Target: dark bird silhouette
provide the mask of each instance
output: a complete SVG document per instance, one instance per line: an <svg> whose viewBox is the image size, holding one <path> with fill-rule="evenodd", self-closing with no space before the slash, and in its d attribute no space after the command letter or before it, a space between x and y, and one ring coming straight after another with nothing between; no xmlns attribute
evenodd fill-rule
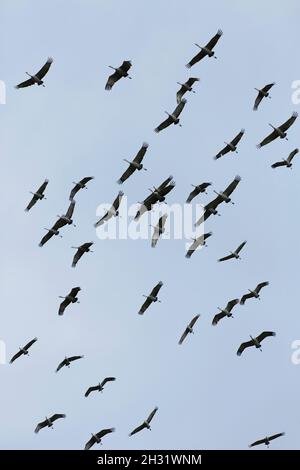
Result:
<svg viewBox="0 0 300 470"><path fill-rule="evenodd" d="M186 103L186 99L182 99L175 109L172 114L169 114L166 110L165 112L168 116L168 118L164 121L157 127L154 129L156 133L160 133L159 132L173 124L176 125L178 124L181 128L180 120L179 117Z"/></svg>
<svg viewBox="0 0 300 470"><path fill-rule="evenodd" d="M146 212L151 210L154 205L159 202L165 202L166 195L175 187L175 182L171 179L174 177L170 176L157 187L152 188L154 189L149 188L151 193L144 201L140 203L141 205L136 214L134 220L138 221L141 216Z"/></svg>
<svg viewBox="0 0 300 470"><path fill-rule="evenodd" d="M29 353L28 351L32 345L37 341L37 338L34 338L34 339L27 343L24 347L18 349L20 350L10 359L10 363L12 363L21 356L23 355L27 355L28 357Z"/></svg>
<svg viewBox="0 0 300 470"><path fill-rule="evenodd" d="M274 434L274 435L268 437L267 435L265 438L256 441L249 445L250 448L261 444L265 444L268 448L271 441L285 435L284 431L283 433Z"/></svg>
<svg viewBox="0 0 300 470"><path fill-rule="evenodd" d="M82 356L77 356L65 357L63 361L60 363L59 364L56 370L57 373L61 368L65 366L69 368L71 363L72 362L80 359L84 357L84 356L80 355Z"/></svg>
<svg viewBox="0 0 300 470"><path fill-rule="evenodd" d="M163 214L159 219L159 220L156 226L154 226L154 230L151 242L152 249L153 247L154 249L156 245L160 236L165 232L165 224L168 217L168 214Z"/></svg>
<svg viewBox="0 0 300 470"><path fill-rule="evenodd" d="M115 217L119 215L119 208L124 194L121 190L117 196L109 210L105 212L105 213L93 226L98 227L102 225L113 217Z"/></svg>
<svg viewBox="0 0 300 470"><path fill-rule="evenodd" d="M93 179L95 178L93 177L85 177L78 182L73 182L74 186L70 193L69 200L72 201L77 193L80 189L87 189L87 188L86 184Z"/></svg>
<svg viewBox="0 0 300 470"><path fill-rule="evenodd" d="M41 429L46 427L53 428L53 423L57 420L62 418L66 418L66 415L64 414L55 414L48 418L46 416L46 419L38 424L35 429L35 433L38 433Z"/></svg>
<svg viewBox="0 0 300 470"><path fill-rule="evenodd" d="M73 225L75 228L76 226L73 222L72 216L73 216L74 209L75 205L75 201L72 201L69 206L67 211L66 214L62 215L61 216L57 215L58 219L55 223L51 229L44 228L47 230L47 234L43 237L39 245L41 247L54 235L58 235L62 238L63 237L59 234L59 230L66 225Z"/></svg>
<svg viewBox="0 0 300 470"><path fill-rule="evenodd" d="M180 103L182 99L182 98L186 92L190 92L195 93L195 92L192 88L193 84L198 81L199 81L199 78L190 77L185 83L176 82L181 86L181 87L177 93L176 95L177 103Z"/></svg>
<svg viewBox="0 0 300 470"><path fill-rule="evenodd" d="M105 89L106 90L111 90L115 83L118 81L122 78L128 77L130 80L131 78L128 74L128 72L132 66L131 61L126 60L125 62L124 60L121 66L117 68L110 66L109 67L116 71L111 75L109 77L106 84Z"/></svg>
<svg viewBox="0 0 300 470"><path fill-rule="evenodd" d="M132 161L125 159L123 160L129 164L129 166L118 181L119 185L125 182L136 170L139 171L143 169L143 170L147 171L147 169L143 166L142 162L148 148L149 144L144 142L142 146Z"/></svg>
<svg viewBox="0 0 300 470"><path fill-rule="evenodd" d="M196 322L200 316L199 314L193 318L187 326L182 335L180 338L179 343L177 344L181 345L187 336L188 334L192 334L194 333L193 328Z"/></svg>
<svg viewBox="0 0 300 470"><path fill-rule="evenodd" d="M195 197L201 193L206 193L206 189L213 184L210 182L204 182L204 183L197 185L192 185L194 188L189 195L186 201L188 203L190 203Z"/></svg>
<svg viewBox="0 0 300 470"><path fill-rule="evenodd" d="M282 161L276 162L270 166L273 168L277 168L278 167L285 166L291 169L292 167L292 161L294 157L299 151L298 147L291 152L287 158L288 159L283 159Z"/></svg>
<svg viewBox="0 0 300 470"><path fill-rule="evenodd" d="M224 142L226 144L224 148L214 157L214 159L218 159L230 152L233 152L238 153L237 148L237 146L243 136L245 132L245 131L243 128L233 139L230 143Z"/></svg>
<svg viewBox="0 0 300 470"><path fill-rule="evenodd" d="M261 351L262 351L261 347L261 343L265 338L273 336L277 336L275 332L267 331L265 331L261 333L261 334L254 338L250 335L251 340L243 343L240 346L237 352L237 355L240 356L246 348L254 346Z"/></svg>
<svg viewBox="0 0 300 470"><path fill-rule="evenodd" d="M152 290L150 294L148 296L146 295L142 295L147 298L141 307L138 313L141 315L146 311L153 302L161 302L158 298L158 294L160 290L163 285L164 284L160 281Z"/></svg>
<svg viewBox="0 0 300 470"><path fill-rule="evenodd" d="M195 224L195 226L198 226L206 220L212 215L218 215L217 207L223 202L228 203L234 204L230 197L233 192L241 180L241 177L237 175L231 183L227 187L223 192L219 192L214 191L217 195L217 197L206 205L202 214Z"/></svg>
<svg viewBox="0 0 300 470"><path fill-rule="evenodd" d="M15 86L17 87L14 88L20 89L18 88L23 88L36 84L39 86L41 85L45 87L43 80L42 80L49 70L51 65L53 61L53 59L49 57L47 61L43 66L35 75L31 75L27 72L25 73L31 77L27 80Z"/></svg>
<svg viewBox="0 0 300 470"><path fill-rule="evenodd" d="M232 259L241 259L239 255L239 254L243 248L246 244L248 242L244 241L238 246L236 250L232 252L228 255L217 260L220 262Z"/></svg>
<svg viewBox="0 0 300 470"><path fill-rule="evenodd" d="M109 429L104 429L99 432L96 434L92 434L92 436L88 442L86 444L84 450L88 450L95 444L102 444L102 438L106 435L115 431L115 428L107 428Z"/></svg>
<svg viewBox="0 0 300 470"><path fill-rule="evenodd" d="M259 283L254 290L249 290L249 293L242 296L241 300L240 301L241 304L244 305L247 299L254 298L260 299L260 295L259 294L261 289L264 287L269 285L269 282L261 282L263 283Z"/></svg>
<svg viewBox="0 0 300 470"><path fill-rule="evenodd" d="M30 192L33 196L31 200L25 210L27 212L35 205L38 200L46 199L44 195L44 192L48 184L48 179L46 179L36 192Z"/></svg>
<svg viewBox="0 0 300 470"><path fill-rule="evenodd" d="M212 235L212 231L207 233L202 234L196 238L192 238L193 242L190 246L185 256L187 257L185 258L191 258L191 257L196 250L197 250L199 246L206 246L206 240Z"/></svg>
<svg viewBox="0 0 300 470"><path fill-rule="evenodd" d="M80 287L76 287L72 288L68 295L64 297L62 296L59 297L64 299L62 303L61 301L58 314L60 315L63 315L66 308L69 304L74 303L79 303L77 296L77 295L81 289Z"/></svg>
<svg viewBox="0 0 300 470"><path fill-rule="evenodd" d="M232 311L233 307L239 303L239 299L233 299L228 302L224 310L218 307L218 310L220 310L220 313L216 314L213 319L212 324L213 326L217 325L220 320L225 317L232 318L233 318Z"/></svg>
<svg viewBox="0 0 300 470"><path fill-rule="evenodd" d="M92 252L92 250L90 249L93 244L93 242L87 242L77 247L72 247L72 248L77 250L73 258L72 267L76 267L77 264L80 259L83 255L85 253Z"/></svg>
<svg viewBox="0 0 300 470"><path fill-rule="evenodd" d="M279 137L280 139L284 139L288 140L287 135L287 131L292 125L298 117L298 113L294 112L290 118L280 126L275 128L272 124L268 124L273 128L273 131L257 145L257 148L260 148L268 144Z"/></svg>
<svg viewBox="0 0 300 470"><path fill-rule="evenodd" d="M195 64L205 57L205 56L217 58L213 49L219 40L223 33L220 29L219 29L215 35L212 38L206 45L206 46L202 47L197 44L194 44L202 50L198 53L198 54L194 56L186 66L188 68L190 68Z"/></svg>
<svg viewBox="0 0 300 470"><path fill-rule="evenodd" d="M89 387L85 393L85 397L88 397L91 392L96 391L97 391L102 393L104 389L105 384L108 382L114 381L117 379L114 377L106 377L102 382L95 386L93 386Z"/></svg>
<svg viewBox="0 0 300 470"><path fill-rule="evenodd" d="M253 110L257 110L259 105L263 99L264 98L271 98L270 94L269 96L269 91L275 84L276 83L271 83L266 85L261 89L259 89L255 88L255 89L258 93L257 97L256 97L254 105Z"/></svg>
<svg viewBox="0 0 300 470"><path fill-rule="evenodd" d="M155 407L146 420L140 425L133 430L129 435L130 436L131 436L145 429L151 430L150 424L158 409L158 407Z"/></svg>

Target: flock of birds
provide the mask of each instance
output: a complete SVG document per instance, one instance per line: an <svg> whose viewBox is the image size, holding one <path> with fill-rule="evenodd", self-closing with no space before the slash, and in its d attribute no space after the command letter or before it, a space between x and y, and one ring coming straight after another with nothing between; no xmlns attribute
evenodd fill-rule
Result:
<svg viewBox="0 0 300 470"><path fill-rule="evenodd" d="M39 245L43 246L54 236L60 236L60 228L69 225L73 225L73 215L75 207L75 197L80 190L85 189L93 177L85 177L75 183L70 193L69 205L65 214L58 216L57 220L42 238ZM184 83L179 83L180 87L176 95L177 105L171 114L166 112L167 118L154 129L157 134L173 124L181 126L180 121L180 116L187 102L183 96L189 92L195 93L193 86L200 78L191 77ZM154 188L141 204L134 218L137 221L156 204L165 201L166 197L175 187L174 177L170 176L159 185ZM212 215L219 215L218 208L221 203L233 203L231 196L242 179L237 175L222 192L216 192L216 197L204 206L203 215L195 222L195 226L199 226ZM224 308L218 307L219 312L212 318L212 325L216 326L223 318L233 318L233 309L252 298L260 299L260 291L270 283L261 281L254 289L249 291L240 298L229 300ZM124 160L129 165L117 182L121 185L137 171L147 170L142 163L149 145L144 142L132 161ZM220 29L205 46L196 45L200 50L188 63L185 67L190 68L206 57L211 58L216 58L214 50L223 33ZM256 147L261 148L278 138L287 140L287 132L297 118L297 113L293 113L291 117L278 127L271 125L273 131L263 139ZM131 61L125 60L118 68L110 67L115 71L108 78L105 89L110 91L121 78L130 78L129 73L132 66ZM237 351L237 355L241 356L245 349L253 347L262 351L262 341L269 337L275 336L275 332L269 331L264 331L254 337L250 336L250 341L242 342ZM53 59L49 58L43 67L34 75L28 74L30 78L15 87L22 88L34 85L45 86L43 80L51 66ZM117 217L124 193L120 190L111 206L95 224L97 228L106 223L113 217ZM237 148L246 131L242 130L213 157L217 160L230 152L238 152ZM148 295L144 295L145 300L138 313L142 316L152 303L160 302L158 295L164 283L159 282ZM63 315L70 304L77 303L81 287L74 287L63 299L58 310L58 315ZM155 247L159 238L165 232L165 226L168 215L164 214L159 218L158 223L154 227L151 246ZM186 254L187 259L191 257L198 247L205 245L212 232L206 232L194 239ZM270 83L259 89L255 89L257 93L253 108L256 111L264 98L270 98L269 91L276 84ZM72 263L72 267L76 267L77 263L84 254L92 251L93 242L86 242L77 247L73 247L76 251ZM29 211L39 201L45 198L45 193L48 183L46 179L33 195L31 200L25 210ZM84 449L89 449L95 444L99 444L104 436L113 432L115 428L108 428L100 431L92 436L86 444ZM212 182L204 182L195 186L187 198L186 203L190 203L199 195L203 193L211 186ZM46 427L52 427L54 422L59 419L65 418L65 414L55 414L36 425L35 433ZM144 429L150 429L150 424L158 409L156 406L146 419L128 435L132 436ZM283 161L272 163L272 169L284 166L291 168L293 159L300 150L294 149ZM179 340L180 345L184 342L187 336L194 332L194 326L201 315L195 315L184 330ZM106 383L115 381L116 377L106 377L102 382L88 388L85 393L86 398L94 391L102 392ZM222 262L234 259L240 259L240 253L246 244L244 240L236 249L217 261ZM11 359L11 364L22 355L28 355L29 350L38 339L34 338L18 351ZM249 447L264 444L268 446L271 441L284 435L284 433L278 433L253 442ZM82 358L83 356L66 357L58 366L56 372Z"/></svg>

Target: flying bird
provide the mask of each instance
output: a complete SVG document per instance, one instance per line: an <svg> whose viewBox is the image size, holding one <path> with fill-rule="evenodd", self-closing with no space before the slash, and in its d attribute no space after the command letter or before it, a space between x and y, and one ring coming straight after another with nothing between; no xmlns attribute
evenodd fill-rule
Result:
<svg viewBox="0 0 300 470"><path fill-rule="evenodd" d="M138 313L141 315L146 311L153 302L161 302L158 298L158 294L160 290L163 285L164 284L160 281L152 290L150 294L148 296L146 295L142 295L147 298L141 307Z"/></svg>
<svg viewBox="0 0 300 470"><path fill-rule="evenodd" d="M194 44L202 50L198 53L198 54L194 56L186 66L188 68L190 68L195 64L205 57L205 56L217 58L213 49L219 40L223 33L220 29L219 29L215 35L213 37L206 45L206 46L202 47L197 44Z"/></svg>
<svg viewBox="0 0 300 470"><path fill-rule="evenodd" d="M283 432L281 433L275 434L271 436L267 436L264 438L256 441L249 445L250 448L261 444L264 444L269 447L270 442L273 440L285 435L285 433Z"/></svg>
<svg viewBox="0 0 300 470"><path fill-rule="evenodd" d="M228 255L217 260L220 262L229 260L234 258L235 259L241 259L239 255L239 254L245 245L246 245L247 241L243 241L236 249L236 250L232 252Z"/></svg>
<svg viewBox="0 0 300 470"><path fill-rule="evenodd" d="M187 257L185 258L191 258L192 255L197 249L200 245L202 246L206 246L206 241L212 234L212 232L208 232L201 235L196 238L192 238L193 242L190 246L185 256Z"/></svg>
<svg viewBox="0 0 300 470"><path fill-rule="evenodd" d="M121 190L117 196L109 210L97 221L94 225L96 228L102 225L113 217L115 217L119 215L119 208L124 194Z"/></svg>
<svg viewBox="0 0 300 470"><path fill-rule="evenodd" d="M19 348L19 350L10 360L11 365L16 359L23 355L29 355L28 351L33 344L37 341L37 338L34 338L23 347L21 348Z"/></svg>
<svg viewBox="0 0 300 470"><path fill-rule="evenodd" d="M77 193L80 189L87 189L86 184L93 179L95 178L93 177L84 177L78 182L73 182L74 186L70 193L69 200L72 201Z"/></svg>
<svg viewBox="0 0 300 470"><path fill-rule="evenodd" d="M99 432L96 434L92 434L92 436L88 442L86 444L84 450L88 450L95 444L102 444L102 442L101 441L104 436L115 431L115 428L107 428L109 429L104 429Z"/></svg>
<svg viewBox="0 0 300 470"><path fill-rule="evenodd" d="M265 338L273 336L277 336L275 332L267 331L265 331L261 333L261 334L254 338L250 335L251 340L243 343L240 346L237 352L237 355L240 356L246 348L254 346L261 351L262 351L261 347L261 343Z"/></svg>
<svg viewBox="0 0 300 470"><path fill-rule="evenodd" d="M227 145L213 158L217 160L226 154L230 152L233 152L238 153L237 148L237 144L239 143L245 132L244 128L243 130L242 128L241 131L233 138L231 142L227 143L228 142L223 142Z"/></svg>
<svg viewBox="0 0 300 470"><path fill-rule="evenodd" d="M285 166L291 169L292 167L292 161L294 157L299 151L298 147L291 152L287 158L288 159L283 159L282 161L276 162L270 166L273 168L277 168L278 167Z"/></svg>
<svg viewBox="0 0 300 470"><path fill-rule="evenodd" d="M48 418L46 416L46 419L38 424L35 429L35 433L38 433L41 429L46 427L53 428L53 423L57 420L62 418L66 418L66 415L64 414L55 414Z"/></svg>
<svg viewBox="0 0 300 470"><path fill-rule="evenodd" d="M181 128L181 124L179 122L179 117L186 103L186 99L182 99L179 103L171 115L166 110L165 112L168 116L168 118L164 121L157 127L154 129L156 133L160 133L159 132L173 124L176 125L178 124Z"/></svg>
<svg viewBox="0 0 300 470"><path fill-rule="evenodd" d="M129 164L129 166L118 181L119 185L120 184L124 183L137 169L139 171L143 169L143 170L147 171L147 169L143 166L142 162L148 148L149 144L144 142L133 160L131 161L130 161L126 159L123 160Z"/></svg>
<svg viewBox="0 0 300 470"><path fill-rule="evenodd" d="M102 382L95 386L93 386L89 387L85 393L85 397L88 397L91 392L96 391L100 392L102 393L104 389L104 385L108 382L114 381L117 379L114 377L106 377Z"/></svg>
<svg viewBox="0 0 300 470"><path fill-rule="evenodd" d="M46 199L44 195L44 192L48 184L48 179L46 179L36 192L30 192L33 196L31 200L25 210L27 212L35 205L38 200Z"/></svg>
<svg viewBox="0 0 300 470"><path fill-rule="evenodd" d="M180 103L182 99L182 98L186 92L190 92L195 93L195 92L192 87L195 82L199 81L199 78L190 77L185 83L183 83L177 82L178 85L181 85L181 87L177 93L176 95L177 103Z"/></svg>
<svg viewBox="0 0 300 470"><path fill-rule="evenodd" d="M287 135L287 131L292 125L298 117L298 113L294 112L290 118L280 126L276 128L272 124L268 124L273 128L273 131L264 139L257 145L257 148L260 148L268 144L279 137L280 139L284 139L288 140Z"/></svg>
<svg viewBox="0 0 300 470"><path fill-rule="evenodd" d="M206 189L213 184L210 182L204 182L204 183L197 185L192 185L194 188L189 195L186 201L186 203L190 203L195 197L201 193L206 193Z"/></svg>
<svg viewBox="0 0 300 470"><path fill-rule="evenodd" d="M59 364L56 370L57 373L61 368L65 366L69 368L71 363L72 362L80 359L84 357L85 356L73 356L69 357L65 357L63 361L60 363Z"/></svg>
<svg viewBox="0 0 300 470"><path fill-rule="evenodd" d="M181 345L187 336L188 334L192 334L194 333L193 328L196 322L200 316L199 314L193 318L187 326L182 335L180 339L178 344Z"/></svg>
<svg viewBox="0 0 300 470"><path fill-rule="evenodd" d="M43 80L42 80L49 70L53 60L50 56L47 61L43 66L35 75L30 75L27 71L26 73L30 78L27 80L15 86L17 87L14 88L20 89L18 88L23 88L36 84L39 86L41 85L45 87Z"/></svg>
<svg viewBox="0 0 300 470"><path fill-rule="evenodd" d="M93 242L87 242L77 247L72 247L72 248L77 250L73 258L72 267L74 267L75 268L78 262L83 255L85 253L92 252L92 250L90 249L93 244Z"/></svg>
<svg viewBox="0 0 300 470"><path fill-rule="evenodd" d="M252 290L248 289L249 293L242 296L242 297L240 301L241 305L244 305L247 299L254 298L255 298L259 299L260 297L259 293L262 288L269 285L269 282L266 281L266 282L259 283L254 290Z"/></svg>
<svg viewBox="0 0 300 470"><path fill-rule="evenodd" d="M139 426L134 429L129 435L130 436L131 436L141 431L146 428L150 430L151 430L150 424L158 409L158 407L155 407L146 420Z"/></svg>
<svg viewBox="0 0 300 470"><path fill-rule="evenodd" d="M165 224L168 217L168 214L163 214L159 219L159 220L156 226L154 226L154 230L152 238L151 243L152 248L154 248L156 245L160 236L165 232Z"/></svg>
<svg viewBox="0 0 300 470"><path fill-rule="evenodd" d="M72 216L73 216L74 209L75 205L75 201L72 201L69 206L67 211L66 214L62 215L57 215L58 219L55 223L51 229L44 228L47 232L47 233L42 239L39 245L41 247L54 235L58 235L62 238L63 237L59 234L59 230L66 225L73 225L75 228L76 226L73 222Z"/></svg>
<svg viewBox="0 0 300 470"><path fill-rule="evenodd" d="M216 314L213 319L212 324L213 326L217 325L220 320L225 317L232 318L233 318L232 311L233 307L239 303L239 299L233 299L228 302L224 310L218 307L218 310L220 310L220 313Z"/></svg>
<svg viewBox="0 0 300 470"><path fill-rule="evenodd" d="M200 217L195 224L195 226L199 226L202 222L206 220L212 215L219 215L217 210L217 206L224 202L227 203L232 202L230 203L234 204L230 197L233 192L241 180L241 177L237 175L231 183L227 187L223 192L219 192L214 191L217 195L217 197L207 204L204 208L203 214Z"/></svg>
<svg viewBox="0 0 300 470"><path fill-rule="evenodd" d="M269 90L275 85L275 83L271 83L266 85L261 89L259 89L255 88L255 89L258 93L257 97L256 97L254 105L253 110L257 110L259 105L263 99L264 98L271 98L269 94Z"/></svg>
<svg viewBox="0 0 300 470"><path fill-rule="evenodd" d="M158 187L154 187L153 189L149 188L151 193L144 201L140 203L141 205L136 214L134 220L138 221L139 219L145 212L150 211L153 206L154 205L159 202L165 202L166 195L175 187L175 182L171 179L174 178L170 175L167 179L162 182Z"/></svg>
<svg viewBox="0 0 300 470"><path fill-rule="evenodd" d="M61 302L58 313L60 316L63 315L66 308L69 304L74 303L79 303L77 296L77 295L81 289L80 287L76 287L72 288L68 295L64 297L62 296L59 297L64 299L63 302Z"/></svg>
<svg viewBox="0 0 300 470"><path fill-rule="evenodd" d="M110 66L109 67L116 71L111 75L109 77L106 84L105 89L106 90L111 90L115 83L118 81L122 78L128 77L130 80L131 78L128 74L128 72L132 66L131 61L126 60L125 62L124 60L121 66L117 68Z"/></svg>

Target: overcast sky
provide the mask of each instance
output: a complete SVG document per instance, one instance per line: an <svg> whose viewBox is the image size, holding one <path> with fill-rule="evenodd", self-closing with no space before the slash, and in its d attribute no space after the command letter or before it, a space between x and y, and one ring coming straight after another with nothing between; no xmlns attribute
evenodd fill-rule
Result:
<svg viewBox="0 0 300 470"><path fill-rule="evenodd" d="M0 338L6 343L8 359L32 337L39 337L28 357L22 357L12 365L0 365L0 445L2 449L82 449L91 434L107 427L116 427L116 432L103 440L103 449L245 449L251 441L284 430L287 436L271 444L274 449L299 449L299 366L291 364L291 343L300 337L298 304L299 282L299 184L300 164L296 155L293 170L269 167L299 145L299 121L289 130L289 142L278 140L257 151L256 146L270 131L268 124L281 125L299 106L292 103L292 81L299 79L298 55L300 6L298 1L221 1L199 2L160 1L44 0L2 0L0 8L1 76L7 87L6 105L0 105L1 119L1 319ZM193 185L209 180L214 184L207 194L197 199L204 204L214 197L213 190L222 191L237 174L243 178L232 198L236 205L221 205L221 217L210 217L204 229L214 231L206 248L185 259L186 240L160 240L154 251L149 240L98 240L93 226L99 204L112 202L120 188L116 182L126 167L123 158L132 159L144 140L150 144L144 163L148 171L136 173L123 187L130 205L145 198L149 188L172 174L177 185L168 198L170 204L184 202ZM74 218L77 227L62 228L63 239L55 237L41 249L37 246L45 231L67 207L71 184L85 176L95 176L88 189L77 194ZM177 81L184 82L190 75L201 78L189 95L181 120L183 127L173 126L156 136L153 130L176 105ZM229 300L242 295L262 281L270 281L270 286L262 291L261 298L236 307L234 319L225 319L216 327L210 326L213 317ZM194 43L204 44L221 28L224 33L216 48L217 60L206 58L188 71L184 66L198 51ZM17 90L13 86L40 68L49 55L55 59L43 86ZM112 65L118 66L126 59L132 60L131 80L120 80L110 92L103 90ZM276 331L277 337L265 340L262 353L252 348L237 358L238 345L264 330ZM237 155L232 153L215 162L212 157L243 127L246 131ZM73 286L81 286L80 303L69 307L63 317L58 317L59 295L66 295ZM142 318L137 314L144 297L158 281L164 281L159 303L152 305ZM35 189L48 177L47 199L38 203L28 214L23 211ZM271 100L264 100L256 113L252 111L255 89L275 81ZM74 270L71 266L74 245L94 240L94 253L85 255ZM66 419L34 435L36 423L55 412L67 414ZM85 389L109 375L118 379L107 385L104 393L84 398ZM146 430L130 438L127 434L145 419L155 406L159 407L150 432ZM244 240L248 241L241 260L218 264L217 259L237 247ZM188 321L198 312L201 316L194 331L180 347L177 342ZM67 355L85 354L83 359L55 375L57 364Z"/></svg>

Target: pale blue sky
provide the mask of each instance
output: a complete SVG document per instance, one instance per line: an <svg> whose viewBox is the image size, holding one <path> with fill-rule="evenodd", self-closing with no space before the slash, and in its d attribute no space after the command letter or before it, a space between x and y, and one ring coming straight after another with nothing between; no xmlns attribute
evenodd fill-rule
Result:
<svg viewBox="0 0 300 470"><path fill-rule="evenodd" d="M277 141L258 151L255 146L269 131L268 122L279 125L298 109L291 101L291 82L299 78L298 54L300 5L298 1L218 1L202 2L191 0L185 5L178 1L62 1L2 0L0 9L1 77L7 84L7 104L1 107L2 253L1 260L1 339L6 342L9 357L32 337L39 337L28 358L23 357L12 365L1 366L0 445L2 449L81 449L92 432L115 425L116 433L105 438L103 449L243 449L255 439L285 430L286 436L272 444L273 449L299 449L298 397L300 366L291 365L291 342L300 337L298 303L299 242L298 199L300 163L296 155L293 170L269 168L271 163L288 155L299 144L299 122L289 131L289 142ZM172 173L177 184L168 201L184 202L193 184L212 180L214 189L221 190L238 174L243 178L234 196L235 206L221 208L222 217L210 218L205 227L214 232L207 248L185 260L185 241L162 240L153 251L148 241L100 241L95 234L96 209L99 203L112 201L120 187L115 183L125 168L121 158L132 158L144 140L149 142L146 171L135 175L123 188L131 203L143 199L149 188ZM63 230L64 239L54 239L41 249L37 245L44 231L67 206L72 181L91 175L96 177L87 190L78 194L74 217L77 227ZM174 126L157 135L152 130L175 105L176 82L187 79L189 75L201 77L182 114L182 129ZM271 281L260 301L252 300L236 310L236 316L213 328L211 322L217 308L265 280ZM220 27L225 32L217 47L218 60L205 59L188 71L184 66L198 50L193 43L205 44ZM44 87L15 90L14 85L25 79L25 71L36 72L49 55L55 58ZM121 80L109 94L104 88L111 64L117 66L125 59L132 59L132 80ZM235 355L240 343L265 329L277 331L277 337L265 341L262 353L249 349L241 358ZM242 128L247 129L238 155L229 155L216 162L211 157ZM59 298L75 285L81 285L80 304L70 307L63 318L57 317ZM141 317L137 315L143 296L161 279L164 283L160 296L163 303L154 305ZM24 213L30 194L46 177L50 179L46 200L35 206L29 214ZM94 239L94 252L81 260L75 270L70 267L73 252L69 247ZM272 90L272 100L265 100L257 113L252 112L255 89L273 81L278 84ZM33 431L38 421L55 412L67 413L67 419L35 436ZM117 376L117 382L108 385L103 394L84 398L84 390L108 375ZM128 434L156 406L160 407L151 429L129 439ZM240 261L219 264L215 261L244 240L248 240ZM202 314L192 335L181 348L176 344L186 323L197 313ZM86 358L56 375L55 368L65 355L84 354ZM212 198L212 192L200 198L204 203Z"/></svg>

